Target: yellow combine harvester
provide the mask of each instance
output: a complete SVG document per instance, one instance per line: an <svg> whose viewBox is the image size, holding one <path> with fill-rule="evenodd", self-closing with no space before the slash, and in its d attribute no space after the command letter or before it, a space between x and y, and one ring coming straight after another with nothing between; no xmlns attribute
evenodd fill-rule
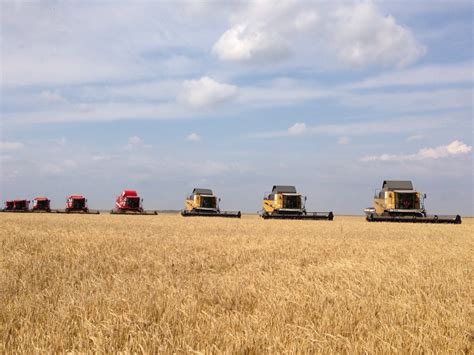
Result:
<svg viewBox="0 0 474 355"><path fill-rule="evenodd" d="M262 204L262 209L259 214L263 219L291 219L314 220L333 220L334 216L332 212L307 212L305 206L306 197L299 194L294 186L278 185L274 185L271 193L265 193Z"/></svg>
<svg viewBox="0 0 474 355"><path fill-rule="evenodd" d="M241 218L241 211L221 211L219 207L220 198L217 198L213 193L211 189L194 188L191 194L186 198L185 205L185 209L181 211L181 215L186 217L193 216L216 217Z"/></svg>
<svg viewBox="0 0 474 355"><path fill-rule="evenodd" d="M461 215L455 215L444 216L438 215L427 215L424 205L425 194L422 194L414 189L411 181L385 180L381 190L376 190L373 207L367 208L364 210L368 222L400 222L423 223L442 223L461 224Z"/></svg>

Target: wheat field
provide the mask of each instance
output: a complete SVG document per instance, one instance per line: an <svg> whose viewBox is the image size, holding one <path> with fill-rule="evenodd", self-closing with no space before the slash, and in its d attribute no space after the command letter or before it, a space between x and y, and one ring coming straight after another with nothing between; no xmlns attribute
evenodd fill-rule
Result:
<svg viewBox="0 0 474 355"><path fill-rule="evenodd" d="M257 216L245 216L241 219L185 218L177 215L141 216L22 214L0 214L0 353L65 352L100 352L169 353L182 352L215 353L385 353L402 352L473 353L472 305L473 219L464 219L463 225L441 225L368 223L361 217L337 217L333 222L260 220Z"/></svg>

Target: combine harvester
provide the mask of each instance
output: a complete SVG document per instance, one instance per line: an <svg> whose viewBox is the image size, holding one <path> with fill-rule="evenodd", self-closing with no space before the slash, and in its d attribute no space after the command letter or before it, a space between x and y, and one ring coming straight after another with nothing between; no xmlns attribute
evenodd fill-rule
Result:
<svg viewBox="0 0 474 355"><path fill-rule="evenodd" d="M122 214L145 215L156 215L159 213L156 211L145 211L142 206L143 200L138 195L136 191L132 190L124 190L116 199L115 205L115 209L111 210L110 214Z"/></svg>
<svg viewBox="0 0 474 355"><path fill-rule="evenodd" d="M214 217L241 218L241 211L221 211L219 207L220 198L218 199L213 193L211 189L198 188L194 188L190 196L187 197L185 203L185 209L181 211L181 215L185 217L193 216Z"/></svg>
<svg viewBox="0 0 474 355"><path fill-rule="evenodd" d="M274 185L271 193L266 193L263 198L262 209L259 213L262 218L267 219L288 219L311 220L333 220L334 216L333 212L307 212L305 207L306 197L299 194L294 186Z"/></svg>
<svg viewBox="0 0 474 355"><path fill-rule="evenodd" d="M66 206L65 210L58 210L55 212L60 213L74 213L93 214L97 214L101 213L97 210L90 210L87 205L87 200L84 196L80 195L70 195L66 200Z"/></svg>
<svg viewBox="0 0 474 355"><path fill-rule="evenodd" d="M33 199L33 200L32 212L44 212L48 213L53 211L51 209L50 206L50 201L48 198L44 197L37 197Z"/></svg>
<svg viewBox="0 0 474 355"><path fill-rule="evenodd" d="M31 201L24 199L26 200L13 200L7 201L5 202L5 206L2 210L2 212L20 212L24 213L26 212L30 212L29 206L30 202Z"/></svg>
<svg viewBox="0 0 474 355"><path fill-rule="evenodd" d="M424 205L424 201L426 194L422 194L413 189L412 181L405 181L388 180L383 181L382 190L376 190L374 198L373 207L364 209L367 221L372 222L395 222L418 223L440 223L461 224L461 215L455 215L444 216L438 215L427 215Z"/></svg>

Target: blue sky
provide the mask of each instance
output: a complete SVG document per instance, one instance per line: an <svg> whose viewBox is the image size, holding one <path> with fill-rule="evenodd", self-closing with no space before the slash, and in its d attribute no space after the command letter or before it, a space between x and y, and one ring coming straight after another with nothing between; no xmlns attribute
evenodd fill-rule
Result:
<svg viewBox="0 0 474 355"><path fill-rule="evenodd" d="M308 197L307 209L348 214L358 213L371 204L373 192L386 179L412 179L417 189L429 194L426 203L429 212L473 214L472 116L473 112L473 11L471 2L392 1L388 2L269 2L133 2L3 1L1 5L1 128L0 142L1 200L48 195L56 207L62 207L66 196L75 192L86 195L92 208L112 208L115 196L123 189L137 189L150 209L181 209L185 194L195 186L211 187L222 197L221 208L254 212L260 209L262 195L274 184L293 184Z"/></svg>

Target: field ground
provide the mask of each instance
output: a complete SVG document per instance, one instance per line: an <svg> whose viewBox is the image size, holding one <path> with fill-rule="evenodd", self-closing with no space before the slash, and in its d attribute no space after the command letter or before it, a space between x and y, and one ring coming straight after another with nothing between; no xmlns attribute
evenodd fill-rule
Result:
<svg viewBox="0 0 474 355"><path fill-rule="evenodd" d="M265 221L253 216L245 216L241 219L185 218L175 215L144 216L0 214L0 353L25 352L107 351L150 352L228 352L251 353L300 352L401 352L473 353L473 219L464 219L463 225L440 225L368 223L361 217L336 217L335 221Z"/></svg>

